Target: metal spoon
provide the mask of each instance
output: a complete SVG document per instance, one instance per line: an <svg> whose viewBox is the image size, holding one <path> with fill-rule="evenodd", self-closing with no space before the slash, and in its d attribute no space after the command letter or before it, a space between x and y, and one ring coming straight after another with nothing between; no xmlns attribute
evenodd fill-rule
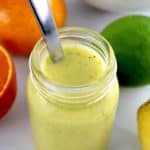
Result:
<svg viewBox="0 0 150 150"><path fill-rule="evenodd" d="M63 58L64 56L63 50L61 44L59 37L59 33L57 31L56 26L54 22L53 16L51 10L50 12L49 4L48 0L29 0L31 6L38 22L40 26L42 32L48 49L50 56L53 62L56 62Z"/></svg>

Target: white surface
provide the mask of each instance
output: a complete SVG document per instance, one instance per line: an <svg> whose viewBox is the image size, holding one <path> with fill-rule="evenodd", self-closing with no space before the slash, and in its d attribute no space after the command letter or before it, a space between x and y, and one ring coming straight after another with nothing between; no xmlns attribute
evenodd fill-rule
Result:
<svg viewBox="0 0 150 150"><path fill-rule="evenodd" d="M7 116L0 121L0 150L33 150L33 148L29 123L28 113L26 99L26 80L28 73L28 58L14 57L15 62L17 70L18 88L18 93L16 101L10 112L7 115ZM144 101L150 97L150 86L144 86L146 87L132 88L121 88L120 101L118 109L117 114L115 125L116 127L113 132L113 137L111 146L110 150L138 150L139 147L136 135L137 135L136 118L136 113L137 109ZM85 5L79 0L68 0L69 9L68 25L81 26L89 27L99 31L109 22L121 15L120 14L116 15L117 14L111 14L107 12L98 11Z"/></svg>
<svg viewBox="0 0 150 150"><path fill-rule="evenodd" d="M84 0L86 3L97 8L98 8L110 11L119 12L132 11L147 10L145 9L149 10L150 1L148 0Z"/></svg>

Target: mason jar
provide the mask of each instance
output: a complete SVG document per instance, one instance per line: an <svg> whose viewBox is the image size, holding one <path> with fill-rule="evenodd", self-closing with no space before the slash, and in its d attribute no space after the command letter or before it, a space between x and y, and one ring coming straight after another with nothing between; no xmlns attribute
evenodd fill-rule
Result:
<svg viewBox="0 0 150 150"><path fill-rule="evenodd" d="M117 66L115 57L111 46L101 35L89 29L71 27L69 28L64 28L60 30L60 37L63 48L68 47L73 47L72 53L76 53L76 50L80 51L79 47L84 49L83 55L86 53L91 53L96 54L97 60L93 67L86 68L86 65L92 65L91 62L82 67L80 62L77 67L81 67L78 74L73 72L77 69L72 64L77 64L77 60L73 56L67 57L71 59L66 67L62 66L62 60L53 65L59 65L60 72L55 74L57 76L64 74L66 75L69 68L70 77L66 80L65 76L60 78L65 79L64 82L59 83L59 81L52 81L54 77L53 75L54 71L47 65L48 68L52 74L52 78L49 78L42 69L44 60L48 57L50 58L44 40L42 39L36 44L31 54L29 63L30 71L27 87L28 102L33 138L35 144L36 150L106 150L110 139L118 101L119 89L116 74ZM67 84L68 81L71 81L71 76L76 81L80 81L82 76L83 80L88 76L83 77L82 71L86 69L87 76L90 72L92 73L95 68L99 68L99 61L103 62L104 68L99 78L95 78L90 82L86 81L83 85L79 82L75 82L76 84ZM81 57L78 61L86 62L85 57Z"/></svg>

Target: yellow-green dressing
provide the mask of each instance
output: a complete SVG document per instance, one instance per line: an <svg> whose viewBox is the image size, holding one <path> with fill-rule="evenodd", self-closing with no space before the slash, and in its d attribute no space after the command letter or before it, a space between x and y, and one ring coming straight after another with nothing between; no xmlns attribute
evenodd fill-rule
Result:
<svg viewBox="0 0 150 150"><path fill-rule="evenodd" d="M75 45L69 46L64 46L64 59L56 63L53 63L48 56L44 59L42 66L42 70L45 75L49 80L60 84L74 86L80 86L86 84L88 84L97 80L103 76L105 72L105 66L104 62L97 52L95 52L89 48L81 45L73 46Z"/></svg>
<svg viewBox="0 0 150 150"><path fill-rule="evenodd" d="M108 145L117 105L118 101L118 83L116 77L111 85L108 93L103 97L96 97L97 102L92 104L88 106L87 105L77 108L69 107L62 105L57 105L51 101L62 100L58 97L56 95L54 100L52 96L51 98L46 98L45 95L41 95L29 77L28 84L28 94L30 114L32 128L34 140L36 145L36 150L106 150ZM51 60L50 62L49 56L45 56L43 60L42 59L41 69L44 75L49 80L58 84L73 86L87 85L96 81L105 76L106 66L103 60L98 53L84 46L78 45L66 45L64 48L65 58L54 65ZM82 97L78 99L82 101Z"/></svg>

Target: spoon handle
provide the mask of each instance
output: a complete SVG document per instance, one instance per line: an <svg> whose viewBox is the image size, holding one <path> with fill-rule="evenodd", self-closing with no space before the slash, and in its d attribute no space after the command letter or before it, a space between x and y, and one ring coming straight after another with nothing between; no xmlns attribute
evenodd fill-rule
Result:
<svg viewBox="0 0 150 150"><path fill-rule="evenodd" d="M50 55L53 62L56 62L64 57L63 48L62 50L61 42L59 36L59 34L56 28L56 26L54 22L53 16L51 10L50 12L49 4L48 0L29 0L31 6L38 22L40 26L42 32L47 45L48 50Z"/></svg>

